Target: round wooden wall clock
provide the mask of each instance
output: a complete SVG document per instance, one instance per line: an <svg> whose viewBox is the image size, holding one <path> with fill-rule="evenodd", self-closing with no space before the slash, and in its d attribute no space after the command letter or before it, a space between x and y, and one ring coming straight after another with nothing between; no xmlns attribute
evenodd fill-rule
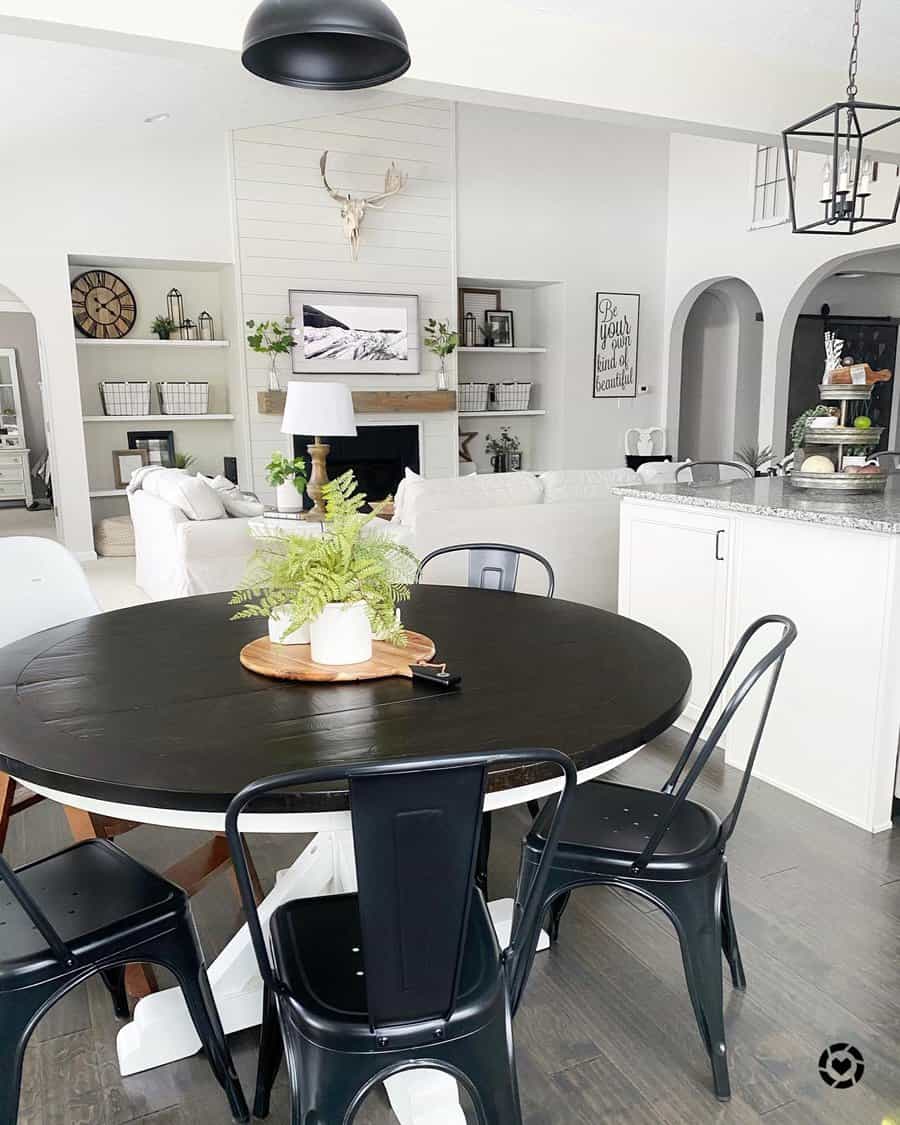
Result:
<svg viewBox="0 0 900 1125"><path fill-rule="evenodd" d="M97 339L118 339L127 335L133 328L136 320L136 302L133 292L121 278L107 270L95 269L81 274L72 281L71 292L75 325L83 335Z"/></svg>

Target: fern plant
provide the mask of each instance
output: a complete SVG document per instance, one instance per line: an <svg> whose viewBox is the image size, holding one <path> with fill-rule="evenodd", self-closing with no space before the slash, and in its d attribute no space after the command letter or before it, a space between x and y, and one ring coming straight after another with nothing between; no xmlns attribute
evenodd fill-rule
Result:
<svg viewBox="0 0 900 1125"><path fill-rule="evenodd" d="M380 505L368 513L361 512L367 498L358 491L354 474L350 470L322 488L326 515L322 536L270 536L262 538L250 562L242 588L234 593L230 604L244 606L231 619L236 620L268 616L275 610L286 606L291 611L290 632L316 619L329 603L365 603L373 634L395 645L406 645L406 636L396 614L397 604L409 598L409 588L418 560L408 548L379 533L364 534L364 530L378 515Z"/></svg>

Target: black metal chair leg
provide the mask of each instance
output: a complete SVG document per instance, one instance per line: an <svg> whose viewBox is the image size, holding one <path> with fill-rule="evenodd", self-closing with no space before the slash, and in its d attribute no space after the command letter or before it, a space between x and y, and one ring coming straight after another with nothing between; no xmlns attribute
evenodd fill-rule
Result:
<svg viewBox="0 0 900 1125"><path fill-rule="evenodd" d="M283 1058L283 1043L275 999L270 989L264 989L263 1012L260 1034L257 1080L253 1110L254 1117L262 1119L269 1115L271 1091Z"/></svg>
<svg viewBox="0 0 900 1125"><path fill-rule="evenodd" d="M130 1019L130 1012L125 982L125 966L116 966L101 970L101 976L106 987L112 997L114 1010L116 1017L125 1020Z"/></svg>
<svg viewBox="0 0 900 1125"><path fill-rule="evenodd" d="M558 940L561 920L570 900L570 892L565 892L554 900L549 910L548 929L549 937L551 944L555 944Z"/></svg>
<svg viewBox="0 0 900 1125"><path fill-rule="evenodd" d="M483 813L476 867L475 881L487 901L488 895L488 871L492 832L492 813Z"/></svg>
<svg viewBox="0 0 900 1125"><path fill-rule="evenodd" d="M302 1050L297 1043L286 1042L285 1051L291 1053L297 1073L295 1097L292 1101L294 1117L293 1125L349 1125L358 1098L382 1067L383 1061L376 1055L357 1055L342 1053L339 1064L335 1064L332 1053L307 1040Z"/></svg>
<svg viewBox="0 0 900 1125"><path fill-rule="evenodd" d="M722 938L720 921L716 909L716 889L720 873L715 871L702 878L683 883L654 883L650 891L667 905L675 918L681 949L686 981L700 1032L711 1062L716 1098L725 1102L731 1097L724 1026L722 973Z"/></svg>
<svg viewBox="0 0 900 1125"><path fill-rule="evenodd" d="M511 1017L501 1015L475 1035L469 1036L447 1045L437 1056L465 1075L471 1085L470 1093L480 1125L522 1125L522 1114L516 1074L511 1024Z"/></svg>
<svg viewBox="0 0 900 1125"><path fill-rule="evenodd" d="M182 990L189 1012L214 1074L227 1096L233 1118L239 1122L249 1122L250 1116L243 1093L210 988L198 939L191 924L178 927L164 944L157 940L154 944L154 955L173 972Z"/></svg>
<svg viewBox="0 0 900 1125"><path fill-rule="evenodd" d="M527 809L533 820L536 819L540 812L541 805L537 800L527 801Z"/></svg>
<svg viewBox="0 0 900 1125"><path fill-rule="evenodd" d="M722 948L730 968L733 987L740 991L746 991L746 978L739 947L736 928L733 915L727 866L723 876L721 902Z"/></svg>
<svg viewBox="0 0 900 1125"><path fill-rule="evenodd" d="M3 1061L2 1075L0 1075L0 1125L17 1125L23 1058L35 1016L53 996L53 988L35 988L0 993L0 1057Z"/></svg>

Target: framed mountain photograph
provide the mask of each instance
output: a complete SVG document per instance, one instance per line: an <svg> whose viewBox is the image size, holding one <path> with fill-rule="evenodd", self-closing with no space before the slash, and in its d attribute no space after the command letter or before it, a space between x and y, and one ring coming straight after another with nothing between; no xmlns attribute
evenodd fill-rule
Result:
<svg viewBox="0 0 900 1125"><path fill-rule="evenodd" d="M294 320L293 372L299 374L416 374L420 371L419 300L417 295L408 295L289 290L290 312Z"/></svg>

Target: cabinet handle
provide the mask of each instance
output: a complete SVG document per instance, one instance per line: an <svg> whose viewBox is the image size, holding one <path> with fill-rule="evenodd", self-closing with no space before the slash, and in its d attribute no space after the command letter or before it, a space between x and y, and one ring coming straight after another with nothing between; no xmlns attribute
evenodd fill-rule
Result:
<svg viewBox="0 0 900 1125"><path fill-rule="evenodd" d="M720 551L721 538L725 533L725 529L720 529L716 532L715 547L715 557L716 561L725 561L724 555Z"/></svg>

